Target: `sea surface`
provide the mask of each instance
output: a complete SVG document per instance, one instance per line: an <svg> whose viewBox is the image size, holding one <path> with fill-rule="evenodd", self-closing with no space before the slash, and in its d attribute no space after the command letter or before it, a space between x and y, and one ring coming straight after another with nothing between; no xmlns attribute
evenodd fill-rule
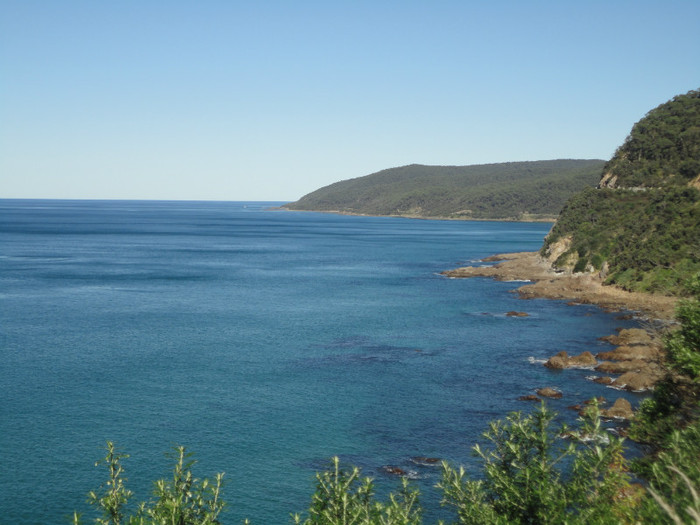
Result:
<svg viewBox="0 0 700 525"><path fill-rule="evenodd" d="M631 323L591 306L569 306L563 301L521 300L512 291L522 284L480 279L447 279L438 273L497 253L538 249L551 224L535 223L437 221L346 216L274 210L281 203L0 200L0 522L16 524L66 524L74 509L92 517L85 495L106 480L106 468L94 466L109 439L128 455L125 474L138 502L149 498L152 480L169 476L171 447L182 444L195 454L195 476L208 478L225 471L226 524L238 524L247 516L256 524L289 524L289 513L306 511L314 486L314 474L335 455L375 478L380 498L398 487L399 480L381 470L388 464L408 471L421 491L427 524L444 515L435 487L440 469L413 462L415 456L439 457L478 474L478 464L470 451L490 422L512 411L534 409L516 398L544 385L562 388L565 397L550 403L565 421L577 417L565 407L595 395L620 395L585 380L587 370L556 372L545 369L540 361L563 349L571 353L609 348L597 339ZM528 312L529 317L506 317L511 310Z"/></svg>

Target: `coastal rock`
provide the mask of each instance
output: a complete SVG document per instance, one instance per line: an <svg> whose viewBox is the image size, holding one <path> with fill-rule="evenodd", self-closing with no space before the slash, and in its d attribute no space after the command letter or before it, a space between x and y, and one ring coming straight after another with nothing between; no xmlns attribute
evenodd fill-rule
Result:
<svg viewBox="0 0 700 525"><path fill-rule="evenodd" d="M420 456L416 457L412 457L411 460L415 464L423 466L436 466L441 463L441 459L433 457L425 457Z"/></svg>
<svg viewBox="0 0 700 525"><path fill-rule="evenodd" d="M559 369L589 367L595 366L598 363L596 359L590 352L586 351L577 356L573 356L569 357L566 351L562 351L549 359L544 365L545 366L552 369Z"/></svg>
<svg viewBox="0 0 700 525"><path fill-rule="evenodd" d="M553 388L549 387L544 387L546 388L537 389L536 392L539 396L555 399L561 398L563 394L559 391Z"/></svg>
<svg viewBox="0 0 700 525"><path fill-rule="evenodd" d="M387 474L401 476L406 476L407 472L403 469L397 466L386 465L381 467L381 470Z"/></svg>
<svg viewBox="0 0 700 525"><path fill-rule="evenodd" d="M586 405L591 405L595 403L600 406L607 403L607 401L603 396L599 396L595 398L594 398L584 401L585 406Z"/></svg>
<svg viewBox="0 0 700 525"><path fill-rule="evenodd" d="M564 236L554 242L549 244L546 251L545 256L549 264L553 265L556 260L570 249L573 240L571 236Z"/></svg>
<svg viewBox="0 0 700 525"><path fill-rule="evenodd" d="M650 345L655 342L655 338L646 330L638 328L632 328L628 329L623 329L616 335L612 335L599 338L599 340L608 342L617 346L625 345L629 346L636 345Z"/></svg>
<svg viewBox="0 0 700 525"><path fill-rule="evenodd" d="M450 278L488 277L507 281L520 280L532 282L517 289L517 293L523 298L543 298L572 300L579 304L594 304L616 310L638 311L655 318L673 319L677 300L673 297L635 292L628 292L613 286L603 285L602 279L597 275L588 273L576 274L554 270L549 260L540 256L539 252L523 252L504 254L497 257L502 261L490 266L465 267L441 273ZM554 250L550 244L550 257L555 255L564 245Z"/></svg>
<svg viewBox="0 0 700 525"><path fill-rule="evenodd" d="M508 317L527 317L530 315L529 314L525 312L515 311L510 311L506 313L507 318Z"/></svg>
<svg viewBox="0 0 700 525"><path fill-rule="evenodd" d="M567 368L569 358L566 351L562 351L557 354L546 361L544 364L545 367L553 369L563 369Z"/></svg>
<svg viewBox="0 0 700 525"><path fill-rule="evenodd" d="M611 361L635 360L654 361L661 359L662 353L658 347L651 345L624 345L618 347L612 351L598 353L597 358L602 360Z"/></svg>
<svg viewBox="0 0 700 525"><path fill-rule="evenodd" d="M592 378L592 381L599 384L607 385L611 385L614 381L614 379L608 376L602 376L600 377L596 377Z"/></svg>
<svg viewBox="0 0 700 525"><path fill-rule="evenodd" d="M579 415L584 416L588 410L591 410L591 406L595 403L598 408L607 403L606 399L600 395L599 397L590 399L585 401L581 404L573 405L566 408L578 411Z"/></svg>
<svg viewBox="0 0 700 525"><path fill-rule="evenodd" d="M596 366L595 370L606 373L619 374L623 374L629 372L638 372L645 369L649 366L648 362L638 359L619 361L614 362L610 361L605 361Z"/></svg>
<svg viewBox="0 0 700 525"><path fill-rule="evenodd" d="M540 401L540 399L538 396L530 394L531 395L525 395L518 397L518 400L523 401Z"/></svg>
<svg viewBox="0 0 700 525"><path fill-rule="evenodd" d="M584 351L579 355L570 357L569 360L568 367L586 367L595 366L597 363L597 361L590 351Z"/></svg>
<svg viewBox="0 0 700 525"><path fill-rule="evenodd" d="M631 419L634 415L630 402L623 398L618 398L613 405L613 406L608 409L601 410L601 415L606 418L623 419L627 420Z"/></svg>
<svg viewBox="0 0 700 525"><path fill-rule="evenodd" d="M662 373L657 372L655 373L653 369L647 369L646 371L640 372L628 372L622 375L618 378L614 380L611 386L635 392L640 392L653 389L654 385L661 379Z"/></svg>

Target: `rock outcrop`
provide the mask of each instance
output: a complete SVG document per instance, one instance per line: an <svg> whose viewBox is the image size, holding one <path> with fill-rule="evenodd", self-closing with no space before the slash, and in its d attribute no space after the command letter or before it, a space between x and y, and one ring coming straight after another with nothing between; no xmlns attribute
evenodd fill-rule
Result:
<svg viewBox="0 0 700 525"><path fill-rule="evenodd" d="M543 366L553 369L580 368L586 368L593 367L599 363L590 352L586 351L577 356L568 356L567 351L562 351L549 359Z"/></svg>
<svg viewBox="0 0 700 525"><path fill-rule="evenodd" d="M609 374L623 374L629 372L638 372L650 368L649 364L644 360L634 359L635 360L612 361L605 361L597 365L594 370Z"/></svg>
<svg viewBox="0 0 700 525"><path fill-rule="evenodd" d="M652 368L641 371L633 372L628 372L623 374L612 382L610 386L635 392L640 392L652 390L658 381L663 378L664 372L658 368Z"/></svg>
<svg viewBox="0 0 700 525"><path fill-rule="evenodd" d="M614 345L626 345L630 346L637 345L649 345L657 342L657 338L644 329L638 328L633 328L629 329L623 329L616 335L605 336L600 338L601 341L606 341Z"/></svg>
<svg viewBox="0 0 700 525"><path fill-rule="evenodd" d="M633 418L634 414L631 404L629 401L623 398L618 398L613 405L613 406L607 409L602 409L600 412L602 417L613 419L621 419L628 420Z"/></svg>
<svg viewBox="0 0 700 525"><path fill-rule="evenodd" d="M606 361L622 361L631 360L658 361L662 356L662 352L659 347L650 345L642 345L626 346L620 346L611 351L598 353L596 358Z"/></svg>
<svg viewBox="0 0 700 525"><path fill-rule="evenodd" d="M536 390L536 393L540 396L555 399L559 399L564 395L559 391L550 387L546 387L542 388Z"/></svg>
<svg viewBox="0 0 700 525"><path fill-rule="evenodd" d="M518 400L523 401L533 401L537 402L542 400L537 396L532 394L528 395L525 395L518 397Z"/></svg>

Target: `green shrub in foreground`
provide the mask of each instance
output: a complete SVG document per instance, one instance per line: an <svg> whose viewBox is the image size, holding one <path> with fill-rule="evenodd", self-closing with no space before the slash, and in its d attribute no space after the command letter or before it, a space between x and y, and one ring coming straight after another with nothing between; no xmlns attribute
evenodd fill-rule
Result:
<svg viewBox="0 0 700 525"><path fill-rule="evenodd" d="M478 479L469 479L463 468L455 469L444 462L442 480L438 485L443 494L442 504L455 510L456 523L483 525L513 523L571 524L582 523L617 523L625 521L631 510L622 496L629 487L623 453L623 441L602 430L596 406L583 419L580 429L554 428L555 414L543 405L531 415L511 414L505 420L492 423L484 435L489 444L484 448L475 446L475 453L482 459L483 475ZM99 463L108 466L109 478L100 490L89 493L89 501L100 515L93 522L102 525L203 525L220 523L219 516L225 505L221 498L222 474L218 474L214 483L194 478L191 471L192 462L183 447L177 447L173 456L175 464L171 481L160 480L155 483L154 498L146 503L141 503L131 515L126 510L132 493L126 489L121 462L126 456L115 451L114 444L107 443L107 456ZM422 520L418 491L404 478L399 493L390 495L387 502L376 501L372 479L362 477L358 468L341 468L338 458L333 458L329 469L316 475L317 483L306 516L294 515L291 520L297 525L420 525ZM73 521L75 525L81 522L77 513Z"/></svg>
<svg viewBox="0 0 700 525"><path fill-rule="evenodd" d="M208 525L220 524L218 517L226 504L220 497L224 474L217 474L213 484L208 479L200 480L193 477L191 469L194 463L184 447L175 447L173 457L175 462L172 479L168 481L162 479L155 482L154 499L140 504L135 514L126 515L126 509L133 492L125 489L122 462L128 455L117 452L112 442L108 442L106 457L95 465L106 464L109 471L109 479L98 491L91 491L88 495L88 501L102 515L94 519L94 523L104 525ZM74 525L81 524L81 516L74 512L73 519Z"/></svg>

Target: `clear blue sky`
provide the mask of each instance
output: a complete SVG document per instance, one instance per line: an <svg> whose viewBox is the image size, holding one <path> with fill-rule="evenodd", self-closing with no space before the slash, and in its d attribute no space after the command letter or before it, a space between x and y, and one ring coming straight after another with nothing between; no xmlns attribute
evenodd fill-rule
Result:
<svg viewBox="0 0 700 525"><path fill-rule="evenodd" d="M0 198L53 198L295 200L320 186L405 164L459 165L561 158L609 158L644 113L676 95L700 87L700 1L589 0L583 1L314 1L0 0Z"/></svg>

